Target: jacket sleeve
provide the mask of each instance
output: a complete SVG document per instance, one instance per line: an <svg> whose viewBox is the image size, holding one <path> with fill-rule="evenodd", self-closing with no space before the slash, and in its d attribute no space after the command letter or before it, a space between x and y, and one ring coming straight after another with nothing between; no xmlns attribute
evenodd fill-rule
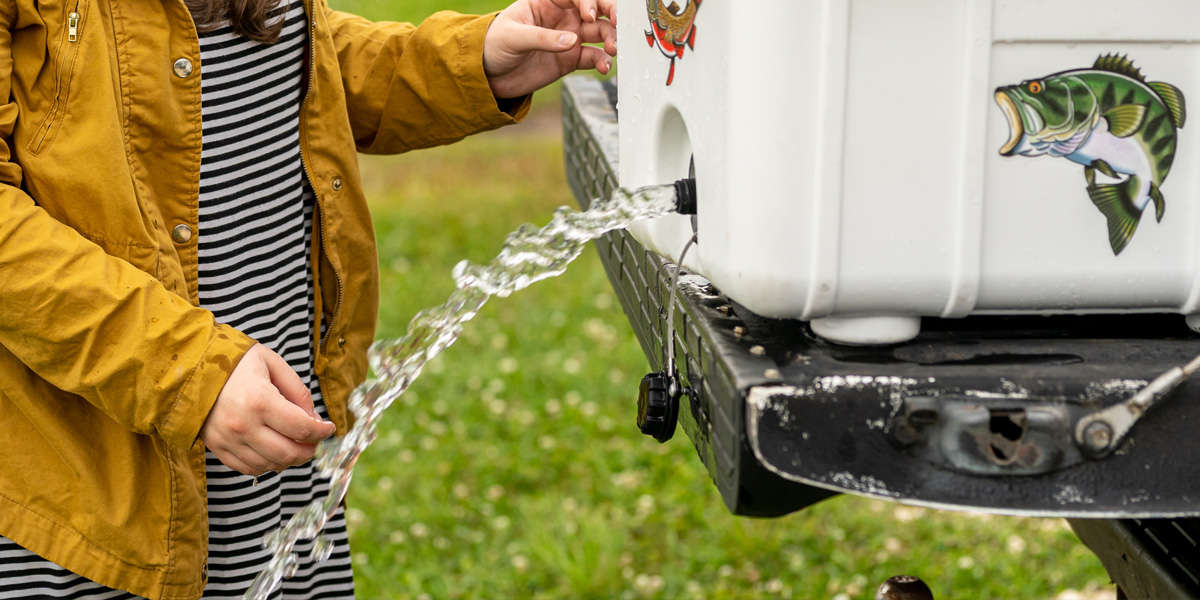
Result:
<svg viewBox="0 0 1200 600"><path fill-rule="evenodd" d="M495 15L475 16L446 12L436 13L417 26L394 22L372 22L354 15L326 9L326 16L335 46L353 134L359 150L368 153L392 153L453 142L474 133L517 122L529 111L530 97L524 97L510 113L500 110L483 71L483 40Z"/></svg>
<svg viewBox="0 0 1200 600"><path fill-rule="evenodd" d="M216 323L211 313L195 306L128 262L111 255L41 209L21 188L22 170L12 157L11 139L19 108L12 100L11 16L0 7L0 344L36 375L56 387L84 398L117 422L138 433L158 435L170 443L186 447L194 443L203 422L229 374L253 341L238 331Z"/></svg>

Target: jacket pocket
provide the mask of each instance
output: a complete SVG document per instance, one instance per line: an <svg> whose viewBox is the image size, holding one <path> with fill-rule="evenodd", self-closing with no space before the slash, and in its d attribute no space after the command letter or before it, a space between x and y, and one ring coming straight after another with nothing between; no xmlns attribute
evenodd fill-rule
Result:
<svg viewBox="0 0 1200 600"><path fill-rule="evenodd" d="M54 96L49 108L36 129L27 146L30 152L37 154L52 137L57 125L61 122L65 112L77 59L82 40L82 33L86 24L89 0L75 0L67 5L71 7L67 13L66 20L57 44L55 70L55 87Z"/></svg>

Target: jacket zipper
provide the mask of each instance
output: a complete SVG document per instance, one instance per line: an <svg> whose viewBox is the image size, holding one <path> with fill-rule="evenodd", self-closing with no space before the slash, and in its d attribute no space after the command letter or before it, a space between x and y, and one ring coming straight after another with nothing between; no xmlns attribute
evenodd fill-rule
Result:
<svg viewBox="0 0 1200 600"><path fill-rule="evenodd" d="M78 42L78 36L80 19L80 15L77 10L77 5L75 10L73 10L68 16L68 42L73 43Z"/></svg>
<svg viewBox="0 0 1200 600"><path fill-rule="evenodd" d="M56 72L55 86L55 95L50 108L44 120L39 126L38 130L30 143L30 147L35 153L39 151L58 117L66 98L70 83L69 79L73 71L78 49L75 45L79 42L82 23L82 15L79 11L81 0L77 0L73 8L68 14L66 32L63 39L70 46L69 57L64 57L64 43L60 41L57 54L59 61Z"/></svg>
<svg viewBox="0 0 1200 600"><path fill-rule="evenodd" d="M316 192L315 180L309 166L305 150L307 146L306 127L301 126L301 142L302 146L301 159L303 168L310 185L313 189L317 204L316 209L320 231L319 237L321 249L326 256L330 255L327 243L328 231L326 220L325 211L321 205L321 195ZM314 0L307 0L309 27L309 69L308 80L301 106L301 119L305 114L303 109L307 104L313 86L315 82L315 41L316 25L315 4ZM336 293L336 300L329 322L325 324L325 331L320 337L319 346L323 349L329 337L334 330L343 300L343 285L340 275L331 263L330 271L334 278ZM319 270L320 260L318 256L315 267Z"/></svg>

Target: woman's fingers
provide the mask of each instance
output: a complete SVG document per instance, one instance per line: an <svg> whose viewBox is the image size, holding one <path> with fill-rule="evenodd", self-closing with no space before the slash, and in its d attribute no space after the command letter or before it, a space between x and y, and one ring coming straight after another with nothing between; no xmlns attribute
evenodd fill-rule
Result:
<svg viewBox="0 0 1200 600"><path fill-rule="evenodd" d="M312 414L314 409L311 393L308 387L299 376L281 356L273 351L267 350L262 356L268 370L270 381L286 400Z"/></svg>
<svg viewBox="0 0 1200 600"><path fill-rule="evenodd" d="M584 46L581 51L578 63L576 69L590 69L594 68L602 74L608 74L611 69L611 59L602 49L590 46Z"/></svg>
<svg viewBox="0 0 1200 600"><path fill-rule="evenodd" d="M532 92L577 69L595 69L606 75L612 70L612 57L617 51L615 24L616 0L516 0L494 20L484 39L483 64L491 89L497 98L515 98ZM603 49L585 45L602 43Z"/></svg>
<svg viewBox="0 0 1200 600"><path fill-rule="evenodd" d="M260 471L255 468L250 466L243 461L236 455L228 452L219 452L215 449L210 448L215 456L220 460L222 464L235 471L247 475L257 475L266 471Z"/></svg>
<svg viewBox="0 0 1200 600"><path fill-rule="evenodd" d="M330 422L320 420L313 414L277 395L265 403L261 410L261 416L264 429L268 429L291 440L302 443L314 444L332 435L334 431L334 425ZM251 440L261 439L262 433L249 436Z"/></svg>
<svg viewBox="0 0 1200 600"><path fill-rule="evenodd" d="M226 466L242 474L256 476L271 470L276 470L275 464L248 445L239 441L231 441L227 443L223 440L216 440L211 444L207 445L208 449Z"/></svg>
<svg viewBox="0 0 1200 600"><path fill-rule="evenodd" d="M503 30L497 32L501 37L498 41L501 50L515 55L535 51L560 52L570 49L578 42L578 35L573 32L540 27L539 26L514 22L504 26Z"/></svg>
<svg viewBox="0 0 1200 600"><path fill-rule="evenodd" d="M237 458L247 466L248 470L240 472L247 475L258 476L270 471L277 471L282 470L283 466L278 465L248 446L243 446L236 454Z"/></svg>
<svg viewBox="0 0 1200 600"><path fill-rule="evenodd" d="M313 458L316 449L316 445L298 443L264 427L252 440L245 440L230 446L209 447L222 463L234 470L244 474L257 476L269 471L282 471L288 467L304 464Z"/></svg>
<svg viewBox="0 0 1200 600"><path fill-rule="evenodd" d="M616 29L611 21L603 20L592 23L585 23L581 28L580 36L583 43L603 43L606 52L611 56L615 56L617 49L616 43L617 39Z"/></svg>
<svg viewBox="0 0 1200 600"><path fill-rule="evenodd" d="M616 0L540 0L526 0L529 7L533 9L535 14L541 13L541 9L553 6L553 12L570 11L577 11L581 21L585 23L595 22L604 16L615 23L616 19Z"/></svg>
<svg viewBox="0 0 1200 600"><path fill-rule="evenodd" d="M597 0L580 0L579 5L581 19L586 23L595 22L599 15L598 13Z"/></svg>
<svg viewBox="0 0 1200 600"><path fill-rule="evenodd" d="M606 17L615 23L616 17L616 0L579 0L579 10L581 19L586 23L596 22L601 17Z"/></svg>
<svg viewBox="0 0 1200 600"><path fill-rule="evenodd" d="M288 467L304 464L314 457L317 445L297 442L271 430L264 430L252 443L245 446L249 451L257 455L261 461L257 464L268 466L268 470L278 471ZM254 464L253 456L240 455L244 461Z"/></svg>
<svg viewBox="0 0 1200 600"><path fill-rule="evenodd" d="M615 24L617 21L617 17L616 0L598 0L599 12L601 16L605 16L611 23Z"/></svg>

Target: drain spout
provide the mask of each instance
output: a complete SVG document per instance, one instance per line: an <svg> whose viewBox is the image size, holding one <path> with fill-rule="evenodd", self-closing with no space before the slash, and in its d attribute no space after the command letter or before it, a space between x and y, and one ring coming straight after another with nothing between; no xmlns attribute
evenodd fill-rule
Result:
<svg viewBox="0 0 1200 600"><path fill-rule="evenodd" d="M675 210L680 214L685 215L695 215L697 212L697 202L696 181L694 177L691 177L678 180L674 183L676 194Z"/></svg>

